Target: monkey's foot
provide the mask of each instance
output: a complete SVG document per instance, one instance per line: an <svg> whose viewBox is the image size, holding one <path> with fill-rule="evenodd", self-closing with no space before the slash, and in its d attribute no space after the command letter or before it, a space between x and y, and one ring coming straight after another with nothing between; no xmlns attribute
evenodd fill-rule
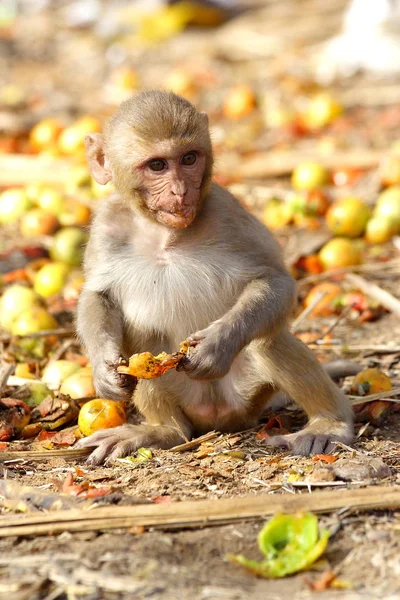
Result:
<svg viewBox="0 0 400 600"><path fill-rule="evenodd" d="M122 458L130 455L142 447L164 448L169 448L183 442L183 437L175 428L167 426L137 425L129 425L129 424L99 431L92 435L79 441L77 445L78 448L95 448L88 458L87 463L93 465L108 464L118 458Z"/></svg>
<svg viewBox="0 0 400 600"><path fill-rule="evenodd" d="M306 456L318 454L328 454L335 450L335 442L340 442L348 444L353 440L354 435L352 423L339 422L320 417L313 420L302 430L296 433L278 436L274 436L265 441L267 444L284 449L290 450L291 454L296 455Z"/></svg>

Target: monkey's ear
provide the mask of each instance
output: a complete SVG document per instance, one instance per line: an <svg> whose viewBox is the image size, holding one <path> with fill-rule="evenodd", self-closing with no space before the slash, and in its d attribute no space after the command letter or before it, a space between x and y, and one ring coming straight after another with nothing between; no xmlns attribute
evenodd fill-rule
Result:
<svg viewBox="0 0 400 600"><path fill-rule="evenodd" d="M204 126L208 127L209 123L209 121L208 114L204 112L201 112L200 115L204 124Z"/></svg>
<svg viewBox="0 0 400 600"><path fill-rule="evenodd" d="M103 136L98 133L92 133L85 136L84 140L89 167L96 182L102 185L107 184L112 178L112 172L104 152Z"/></svg>

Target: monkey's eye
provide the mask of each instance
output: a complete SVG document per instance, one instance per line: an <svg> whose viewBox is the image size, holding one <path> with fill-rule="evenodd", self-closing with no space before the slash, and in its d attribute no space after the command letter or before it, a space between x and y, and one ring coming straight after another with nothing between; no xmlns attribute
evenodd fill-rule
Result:
<svg viewBox="0 0 400 600"><path fill-rule="evenodd" d="M162 159L152 159L148 164L149 168L153 171L162 171L166 166L166 162Z"/></svg>
<svg viewBox="0 0 400 600"><path fill-rule="evenodd" d="M194 152L190 152L186 154L181 158L181 164L188 166L192 165L196 162L197 158L196 154Z"/></svg>

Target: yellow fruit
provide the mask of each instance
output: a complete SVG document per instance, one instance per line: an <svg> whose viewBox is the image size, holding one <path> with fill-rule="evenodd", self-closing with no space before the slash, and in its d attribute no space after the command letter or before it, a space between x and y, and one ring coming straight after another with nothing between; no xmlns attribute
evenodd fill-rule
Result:
<svg viewBox="0 0 400 600"><path fill-rule="evenodd" d="M193 99L197 92L197 88L195 83L193 74L189 72L182 69L176 69L169 74L166 79L164 83L164 87L169 90L177 94L189 99Z"/></svg>
<svg viewBox="0 0 400 600"><path fill-rule="evenodd" d="M37 151L40 151L54 145L62 130L62 126L57 119L51 118L47 118L36 124L32 129L29 137L32 148Z"/></svg>
<svg viewBox="0 0 400 600"><path fill-rule="evenodd" d="M311 129L315 129L323 127L330 124L334 120L343 113L343 106L328 93L321 93L310 100L307 110L302 116L304 124Z"/></svg>
<svg viewBox="0 0 400 600"><path fill-rule="evenodd" d="M21 235L27 238L53 234L59 227L59 222L55 215L48 212L40 208L31 209L22 216L20 226Z"/></svg>
<svg viewBox="0 0 400 600"><path fill-rule="evenodd" d="M385 190L379 195L374 212L374 216L384 217L392 221L393 224L396 228L396 232L400 232L400 185L393 186Z"/></svg>
<svg viewBox="0 0 400 600"><path fill-rule="evenodd" d="M60 388L60 393L71 396L73 398L83 398L93 396L95 395L95 391L93 382L92 371L90 367L82 367L64 380Z"/></svg>
<svg viewBox="0 0 400 600"><path fill-rule="evenodd" d="M335 235L353 237L358 237L362 235L365 229L368 220L370 216L370 210L358 197L345 197L335 202L328 210L326 214L326 222L329 228Z"/></svg>
<svg viewBox="0 0 400 600"><path fill-rule="evenodd" d="M335 300L338 300L342 293L342 290L340 286L331 282L325 282L312 288L304 300L304 306L307 308L313 304L319 294L325 294L323 298L316 304L311 313L314 316L331 316L335 311Z"/></svg>
<svg viewBox="0 0 400 600"><path fill-rule="evenodd" d="M83 252L83 247L87 240L87 234L81 229L74 227L66 227L55 234L53 241L53 245L50 251L50 254L53 260L62 262L72 266L77 266L81 264Z"/></svg>
<svg viewBox="0 0 400 600"><path fill-rule="evenodd" d="M127 419L125 411L121 403L106 399L97 398L89 401L82 406L78 418L78 425L81 432L84 436L89 436L99 430L119 426L125 424Z"/></svg>
<svg viewBox="0 0 400 600"><path fill-rule="evenodd" d="M69 199L71 200L66 201L64 208L59 215L59 220L62 226L84 226L89 224L91 216L91 211L89 207L77 201Z"/></svg>
<svg viewBox="0 0 400 600"><path fill-rule="evenodd" d="M35 306L18 315L11 328L11 334L22 336L45 330L52 330L58 328L58 323L50 313L45 309L39 306Z"/></svg>
<svg viewBox="0 0 400 600"><path fill-rule="evenodd" d="M388 391L392 389L392 384L389 377L377 368L369 368L358 373L353 380L351 388L351 393L355 395L368 395Z"/></svg>
<svg viewBox="0 0 400 600"><path fill-rule="evenodd" d="M39 299L35 292L30 288L17 284L8 287L0 299L0 324L5 330L10 330L14 321L20 314L36 305L39 303Z"/></svg>
<svg viewBox="0 0 400 600"><path fill-rule="evenodd" d="M114 72L112 76L112 80L113 84L125 90L132 90L137 88L139 83L139 79L136 71L129 67L125 66L121 66Z"/></svg>
<svg viewBox="0 0 400 600"><path fill-rule="evenodd" d="M34 280L34 289L41 297L48 298L58 293L63 289L69 270L68 266L63 263L50 263L43 266L37 273Z"/></svg>
<svg viewBox="0 0 400 600"><path fill-rule="evenodd" d="M63 154L70 155L84 152L84 139L86 134L88 133L101 131L101 124L95 117L87 116L81 118L72 125L63 130L58 140L58 148Z"/></svg>
<svg viewBox="0 0 400 600"><path fill-rule="evenodd" d="M278 199L270 199L265 206L263 213L262 220L267 227L274 230L283 227L291 222L293 215L293 213L289 205L282 201Z"/></svg>
<svg viewBox="0 0 400 600"><path fill-rule="evenodd" d="M44 187L40 192L37 199L37 202L40 208L57 216L58 216L64 207L64 197L62 193L56 189L47 187Z"/></svg>
<svg viewBox="0 0 400 600"><path fill-rule="evenodd" d="M362 260L362 254L358 243L346 238L334 238L325 244L319 253L319 258L325 269L332 269L361 264Z"/></svg>
<svg viewBox="0 0 400 600"><path fill-rule="evenodd" d="M384 243L390 240L396 233L397 229L393 222L389 218L380 216L375 216L369 220L366 227L365 238L367 242L374 244L379 244Z"/></svg>
<svg viewBox="0 0 400 600"><path fill-rule="evenodd" d="M24 189L13 188L7 190L0 194L0 223L5 224L14 223L26 211L31 208L31 203Z"/></svg>
<svg viewBox="0 0 400 600"><path fill-rule="evenodd" d="M250 87L246 85L238 85L230 90L225 100L223 107L223 112L224 116L230 119L236 119L241 118L249 114L254 110L256 102L254 93Z"/></svg>
<svg viewBox="0 0 400 600"><path fill-rule="evenodd" d="M54 390L59 388L63 381L82 368L78 364L71 361L65 360L57 360L50 363L44 370L42 376L42 380L49 388Z"/></svg>
<svg viewBox="0 0 400 600"><path fill-rule="evenodd" d="M291 182L294 189L299 190L304 190L308 191L315 190L324 186L329 182L329 174L325 167L318 163L310 161L299 164L293 172Z"/></svg>

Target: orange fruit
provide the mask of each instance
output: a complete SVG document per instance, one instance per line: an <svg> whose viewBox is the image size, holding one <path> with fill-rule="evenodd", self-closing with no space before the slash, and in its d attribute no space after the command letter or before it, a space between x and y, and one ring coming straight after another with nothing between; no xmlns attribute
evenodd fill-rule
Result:
<svg viewBox="0 0 400 600"><path fill-rule="evenodd" d="M376 368L369 368L360 372L354 377L350 392L355 395L360 395L360 396L373 394L391 390L392 388L392 384L390 378L380 370Z"/></svg>
<svg viewBox="0 0 400 600"><path fill-rule="evenodd" d="M248 115L255 109L255 96L251 88L246 85L240 85L231 89L224 101L223 110L223 115L229 119L238 119Z"/></svg>
<svg viewBox="0 0 400 600"><path fill-rule="evenodd" d="M119 426L125 424L127 419L123 406L120 402L114 401L108 399L96 398L84 404L81 409L78 418L78 425L81 432L84 436L88 436L99 430Z"/></svg>
<svg viewBox="0 0 400 600"><path fill-rule="evenodd" d="M53 234L59 227L59 222L55 215L40 208L34 208L22 215L20 226L21 235L26 238Z"/></svg>
<svg viewBox="0 0 400 600"><path fill-rule="evenodd" d="M337 284L330 282L326 282L315 286L309 292L304 301L304 306L307 308L312 305L318 295L322 293L325 294L320 301L316 304L311 313L314 316L331 316L335 311L335 300L338 300L342 293L341 287Z"/></svg>
<svg viewBox="0 0 400 600"><path fill-rule="evenodd" d="M38 152L49 147L54 146L62 130L62 126L58 120L53 118L48 118L40 121L32 128L29 137L32 148Z"/></svg>
<svg viewBox="0 0 400 600"><path fill-rule="evenodd" d="M329 173L325 167L318 163L310 161L299 164L295 169L292 174L291 182L294 189L299 190L304 190L309 191L318 189L329 183Z"/></svg>

